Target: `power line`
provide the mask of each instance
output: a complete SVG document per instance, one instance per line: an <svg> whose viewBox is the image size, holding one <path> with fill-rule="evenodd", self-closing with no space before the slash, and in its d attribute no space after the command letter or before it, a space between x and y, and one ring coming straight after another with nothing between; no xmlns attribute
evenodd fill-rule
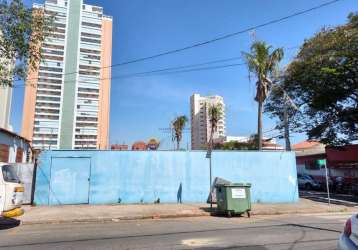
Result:
<svg viewBox="0 0 358 250"><path fill-rule="evenodd" d="M225 68L245 65L247 63L241 63L221 65L216 66L196 68L184 70L179 70L192 67L201 66L223 62L238 60L242 58L241 56L239 57L234 57L223 59L205 62L196 64L192 64L180 66L171 67L160 69L148 71L134 73L122 75L114 76L107 78L100 78L92 79L100 81L104 80L123 79L137 77L144 77L156 75L163 75L172 74L185 73L199 71L211 70ZM19 87L23 87L27 85L32 85L32 87L35 87L35 84L24 83L24 84L13 85L14 88ZM72 81L63 81L63 83L74 83L78 81L74 80ZM294 46L286 49L286 50L290 50L298 47ZM83 83L88 83L90 82L84 81L80 81ZM46 82L42 83L46 85ZM37 79L32 79L35 80Z"/></svg>
<svg viewBox="0 0 358 250"><path fill-rule="evenodd" d="M268 21L264 23L252 26L239 31L220 36L203 42L194 43L194 44L180 48L166 51L161 53L128 61L107 66L101 67L103 69L116 67L130 64L144 61L180 52L209 44L229 38L257 29L281 22L294 17L305 14L318 9L331 5L342 0L331 0L333 1L326 2L316 6L300 11L294 13L286 16ZM77 74L78 72L74 72L64 73L63 75ZM32 79L27 79L30 80Z"/></svg>
<svg viewBox="0 0 358 250"><path fill-rule="evenodd" d="M241 66L245 65L246 63L225 64L216 66L206 67L192 68L194 69L179 70L182 69L189 68L199 66L207 65L222 62L232 61L241 59L243 57L234 57L205 62L196 64L192 64L180 66L170 67L154 70L134 73L115 76L113 76L106 78L91 78L93 79L88 78L88 80L94 80L99 81L103 80L124 79L136 77L145 77L159 75L164 75L184 73L219 69L232 67ZM25 83L23 84L13 85L14 88L19 87L23 87L27 85L33 86L34 88L36 84L31 84ZM299 48L301 46L294 46L288 47L284 50L291 50ZM63 83L74 83L78 80L74 80L72 81L63 81ZM93 83L85 80L79 82L83 83ZM46 85L46 82L42 83ZM35 78L32 80L36 80ZM36 78L39 79L41 78Z"/></svg>
<svg viewBox="0 0 358 250"><path fill-rule="evenodd" d="M106 78L100 78L94 79L99 81L104 80L122 79L136 77L141 77L155 75L173 74L191 72L209 70L225 68L245 65L245 63L227 64L215 66L207 67L202 67L184 70L176 70L179 69L186 68L195 66L196 65L204 65L216 63L219 61L226 61L233 60L233 57L232 59L228 59L218 60L210 62L197 64L187 65L175 67L161 69L149 71L133 73L133 74L122 75L114 76ZM14 87L25 86L30 84L23 83L25 84L22 84L14 85ZM62 81L65 83L74 83L78 81L76 80L72 81ZM83 81L79 81L82 83L88 83L90 82ZM46 82L42 83L46 85ZM32 86L35 87L35 85Z"/></svg>
<svg viewBox="0 0 358 250"><path fill-rule="evenodd" d="M194 67L198 66L202 66L211 64L215 64L220 62L224 62L237 60L242 59L242 56L236 56L238 57L234 57L223 59L222 59L211 61L195 64L190 64L188 65L171 67L160 69L142 72L133 73L124 75L107 78L100 78L95 80L99 80L116 79L123 78L127 78L144 75L145 76L151 74L163 72L168 71L172 71L171 73L178 73L191 72L192 70L177 71L173 71L174 69L175 70ZM296 48L300 46L296 46L292 47L286 48L286 50L291 50ZM40 79L39 77L37 78L28 79L27 81ZM235 66L243 65L246 63L241 63L239 64L232 65ZM214 69L217 67L211 67L208 69ZM63 81L66 82L77 82L75 81ZM18 85L16 86L27 85L25 84L20 84L22 85ZM217 68L221 68L221 65L220 67Z"/></svg>
<svg viewBox="0 0 358 250"><path fill-rule="evenodd" d="M233 67L246 65L246 63L237 63L235 64L228 64L216 66L206 67L196 68L185 70L181 70L165 72L157 74L154 75L163 75L174 74L192 72L201 71L217 69ZM137 74L125 76L120 76L112 78L112 79L125 78L137 77L150 76L154 74L147 74L144 72L137 75Z"/></svg>
<svg viewBox="0 0 358 250"><path fill-rule="evenodd" d="M196 64L186 65L182 66L172 67L156 70L148 71L144 72L134 73L120 76L124 78L128 77L139 76L144 74L145 75L154 73L158 73L167 71L176 72L172 70L175 70L194 67L201 66L223 62L231 61L241 59L241 57L233 57L231 58L218 60L212 61ZM240 63L240 65L246 64L244 63Z"/></svg>
<svg viewBox="0 0 358 250"><path fill-rule="evenodd" d="M252 30L261 28L270 25L281 22L288 19L316 10L335 3L341 0L334 0L332 1L326 2L321 4L302 11L296 12L287 16L286 16L269 21L258 25L252 26L236 32L217 37L213 39L207 41L196 43L195 44L184 47L177 49L171 50L154 55L146 57L136 59L129 61L111 65L106 67L113 67L125 65L138 62L156 58L159 57L171 54L176 53L198 47L212 43L222 40L245 33Z"/></svg>

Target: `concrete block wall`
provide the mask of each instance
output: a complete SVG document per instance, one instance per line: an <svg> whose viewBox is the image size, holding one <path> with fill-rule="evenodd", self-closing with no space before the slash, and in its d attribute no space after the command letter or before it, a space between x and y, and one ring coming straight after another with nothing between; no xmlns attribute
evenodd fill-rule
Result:
<svg viewBox="0 0 358 250"><path fill-rule="evenodd" d="M183 203L206 202L209 191L209 159L205 158L206 152L198 151L63 151L46 151L41 154L37 173L35 195L35 204L42 205L77 204L86 203L92 204L135 203L152 203L158 199L163 203L171 203L176 202L180 192ZM272 203L285 202L298 202L295 154L290 152L216 151L212 153L212 168L213 178L221 177L233 182L248 182L252 184L252 202ZM81 162L81 167L75 162Z"/></svg>

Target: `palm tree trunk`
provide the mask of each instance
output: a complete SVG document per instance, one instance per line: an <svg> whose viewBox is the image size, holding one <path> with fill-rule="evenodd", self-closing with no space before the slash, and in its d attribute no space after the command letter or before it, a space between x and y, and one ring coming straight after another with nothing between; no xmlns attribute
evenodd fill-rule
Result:
<svg viewBox="0 0 358 250"><path fill-rule="evenodd" d="M210 136L209 146L211 151L213 148L213 136L214 130L212 126Z"/></svg>
<svg viewBox="0 0 358 250"><path fill-rule="evenodd" d="M181 149L180 148L180 142L178 138L177 140L177 150Z"/></svg>
<svg viewBox="0 0 358 250"><path fill-rule="evenodd" d="M257 146L259 151L263 150L262 149L262 100L259 100L258 103L258 121L257 134L258 139Z"/></svg>

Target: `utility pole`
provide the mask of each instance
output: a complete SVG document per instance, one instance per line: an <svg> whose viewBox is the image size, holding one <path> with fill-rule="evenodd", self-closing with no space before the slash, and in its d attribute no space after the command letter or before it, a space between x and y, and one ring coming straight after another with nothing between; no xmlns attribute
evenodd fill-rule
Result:
<svg viewBox="0 0 358 250"><path fill-rule="evenodd" d="M283 92L284 106L283 115L284 131L285 143L286 151L291 151L291 147L289 129L289 123L288 110L288 106L289 106L297 111L299 111L298 107L296 105L284 89L279 85L275 85L275 87L277 87Z"/></svg>
<svg viewBox="0 0 358 250"><path fill-rule="evenodd" d="M212 140L210 140L208 147L208 148L206 156L209 160L209 190L210 204L210 208L212 212L212 203L213 205L212 198Z"/></svg>
<svg viewBox="0 0 358 250"><path fill-rule="evenodd" d="M285 105L284 108L284 131L285 143L286 151L291 151L290 135L289 132L289 125L288 112L287 105Z"/></svg>
<svg viewBox="0 0 358 250"><path fill-rule="evenodd" d="M326 159L322 159L317 161L320 166L324 165L325 169L326 185L327 191L328 205L332 204L331 203L330 194L329 185L329 181L328 172Z"/></svg>

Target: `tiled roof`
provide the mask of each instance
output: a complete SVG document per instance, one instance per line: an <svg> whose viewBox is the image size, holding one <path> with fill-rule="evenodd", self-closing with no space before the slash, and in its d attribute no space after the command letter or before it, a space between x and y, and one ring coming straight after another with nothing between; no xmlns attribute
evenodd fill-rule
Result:
<svg viewBox="0 0 358 250"><path fill-rule="evenodd" d="M295 144L292 146L294 150L304 149L308 149L321 144L319 141L305 141Z"/></svg>

